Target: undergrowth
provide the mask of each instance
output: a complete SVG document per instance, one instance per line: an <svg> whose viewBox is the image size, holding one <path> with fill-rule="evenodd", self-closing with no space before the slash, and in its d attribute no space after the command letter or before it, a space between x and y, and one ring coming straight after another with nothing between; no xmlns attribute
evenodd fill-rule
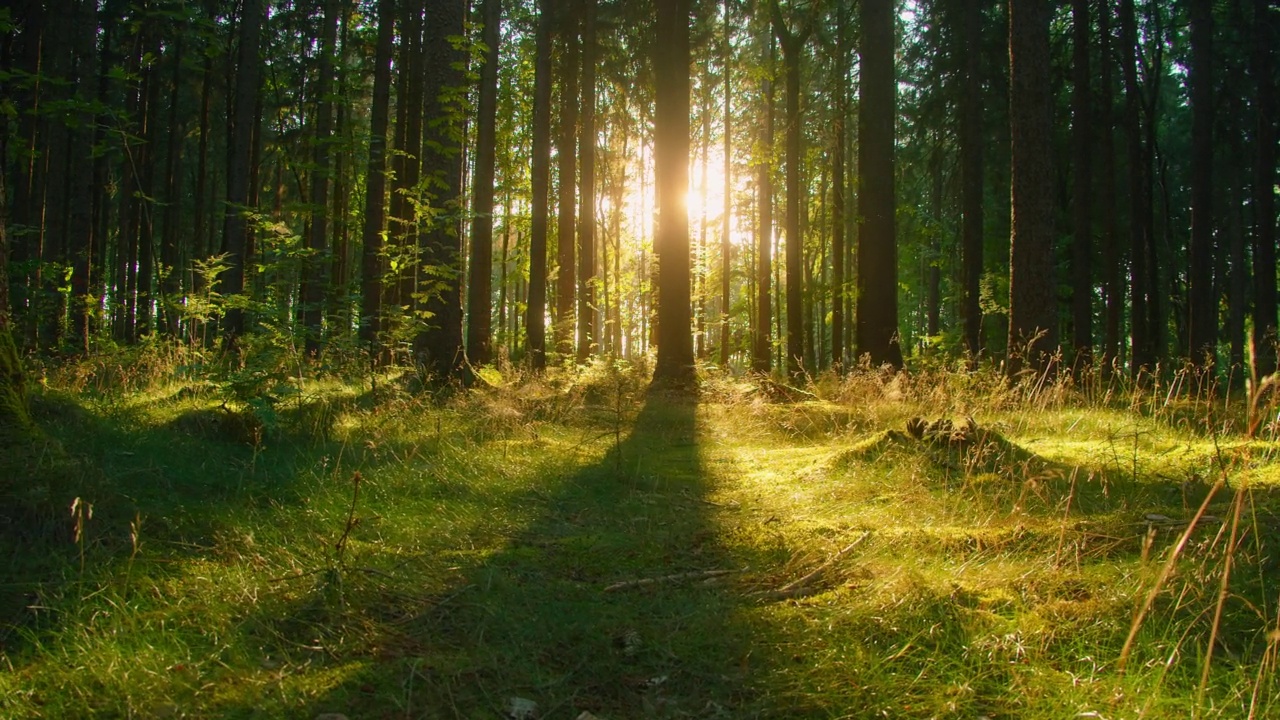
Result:
<svg viewBox="0 0 1280 720"><path fill-rule="evenodd" d="M1033 377L1011 384L995 369L924 368L895 374L865 367L847 376L820 375L804 386L706 369L696 397L647 392L648 364L604 361L535 375L486 369L472 391L433 391L408 368L372 372L360 361L318 368L286 352L226 360L160 345L35 370L34 415L77 464L74 499L41 535L5 529L0 610L0 717L443 717L644 718L939 717L1275 717L1280 711L1275 675L1280 639L1276 538L1280 537L1275 400L1262 382L1243 395L1218 391L1184 371L1130 381L1117 376Z"/></svg>

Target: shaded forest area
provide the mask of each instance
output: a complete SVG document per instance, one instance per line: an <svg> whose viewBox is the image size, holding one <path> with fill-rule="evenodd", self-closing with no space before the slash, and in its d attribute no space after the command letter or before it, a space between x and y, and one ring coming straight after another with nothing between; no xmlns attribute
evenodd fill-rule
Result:
<svg viewBox="0 0 1280 720"><path fill-rule="evenodd" d="M600 354L635 358L657 347L660 373L686 374L695 361L801 376L868 360L875 365L937 355L1043 366L1048 358L1132 374L1214 361L1223 377L1275 371L1275 8L1265 0L924 2L501 0L126 1L13 3L1 13L6 305L3 327L25 353L84 354L157 336L199 347L287 345L314 356L412 362L443 380L502 359L541 365Z"/></svg>

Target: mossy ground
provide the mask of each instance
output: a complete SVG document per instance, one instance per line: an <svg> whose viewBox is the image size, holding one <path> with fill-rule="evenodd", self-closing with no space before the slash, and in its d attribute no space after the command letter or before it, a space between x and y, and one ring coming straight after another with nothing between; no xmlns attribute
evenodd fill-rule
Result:
<svg viewBox="0 0 1280 720"><path fill-rule="evenodd" d="M300 717L338 711L352 717L504 718L513 697L533 700L544 718L811 717L1275 717L1280 710L1277 685L1277 445L1214 429L1214 420L1152 413L1142 399L1090 403L1072 389L1029 397L974 376L822 379L804 402L783 402L748 381L711 377L698 399L645 393L639 374L600 367L439 399L404 392L399 384L310 383L284 405L269 431L247 439L210 389L197 384L135 383L119 392L54 375L36 406L39 420L87 469L77 494L96 509L79 534L5 550L2 595L26 609L0 624L0 717ZM899 431L915 415L971 417L1000 440L981 455L913 442ZM1123 673L1117 663L1134 618L1185 527L1219 478L1226 478L1154 601ZM1206 687L1200 689L1237 491L1247 493ZM661 580L607 591L615 582Z"/></svg>

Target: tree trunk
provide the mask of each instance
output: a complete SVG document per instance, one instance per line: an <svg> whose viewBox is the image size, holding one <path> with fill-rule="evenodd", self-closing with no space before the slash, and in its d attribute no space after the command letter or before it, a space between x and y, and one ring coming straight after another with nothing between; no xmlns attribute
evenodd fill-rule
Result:
<svg viewBox="0 0 1280 720"><path fill-rule="evenodd" d="M730 0L724 0L724 33L721 46L721 62L724 74L723 159L723 202L721 236L721 264L720 343L719 364L727 368L730 355L730 342L731 280L732 244L730 238L732 210L732 121L731 64L732 58L731 41L732 25Z"/></svg>
<svg viewBox="0 0 1280 720"><path fill-rule="evenodd" d="M936 137L930 165L931 189L932 230L928 235L928 245L925 257L926 262L925 275L926 301L926 335L933 338L940 334L941 312L941 246L943 215L943 196L944 184L941 139Z"/></svg>
<svg viewBox="0 0 1280 720"><path fill-rule="evenodd" d="M962 52L964 57L963 88L960 103L960 153L962 192L962 251L963 319L965 346L971 362L975 363L982 353L982 314L980 300L980 285L983 268L984 236L984 139L982 129L983 102L982 63L982 38L983 12L986 2L977 0L960 0L961 10Z"/></svg>
<svg viewBox="0 0 1280 720"><path fill-rule="evenodd" d="M1099 127L1099 155L1102 161L1099 189L1103 222L1103 255L1105 298L1105 322L1102 364L1103 373L1109 378L1120 358L1120 341L1124 291L1121 276L1120 238L1116 213L1116 203L1113 96L1112 76L1114 65L1112 54L1113 41L1111 28L1112 12L1112 0L1099 0L1099 30L1101 49Z"/></svg>
<svg viewBox="0 0 1280 720"><path fill-rule="evenodd" d="M500 0L484 0L481 9L483 20L482 41L485 46L478 96L476 149L472 197L473 205L468 291L467 354L471 362L480 365L492 362L492 270L494 211L494 185L496 154L496 126L501 5Z"/></svg>
<svg viewBox="0 0 1280 720"><path fill-rule="evenodd" d="M359 336L362 343L368 347L373 357L377 357L378 336L381 330L381 296L383 281L383 232L385 228L386 162L386 143L389 120L390 72L395 12L394 0L378 0L378 25L375 56L371 117L371 134L366 182L365 213L362 234L361 277L361 312Z"/></svg>
<svg viewBox="0 0 1280 720"><path fill-rule="evenodd" d="M420 0L407 0L402 9L406 39L402 49L403 69L409 76L398 102L407 106L403 119L403 140L399 146L400 172L393 178L402 188L393 189L393 196L400 198L401 207L391 222L397 247L394 251L401 260L398 273L391 280L393 297L406 322L411 320L421 305L420 291L433 292L430 288L419 287L419 278L424 280L433 272L431 262L420 251L420 232L425 231L414 200L431 203L433 207L442 208L429 193L424 193L423 188L432 187L429 182L419 185L424 173L429 175L428 153L424 153L424 128L424 119L437 116L428 114L433 103L432 90L430 86L433 59L442 62L439 55L449 47L445 39L437 37L438 47L430 47L429 29L424 31L424 3ZM456 194L443 197L460 197L460 184ZM461 264L461 255L453 261ZM460 277L451 280L460 283Z"/></svg>
<svg viewBox="0 0 1280 720"><path fill-rule="evenodd" d="M573 354L575 319L575 246L575 207L578 86L578 15L574 6L575 0L560 0L558 9L562 44L559 121L560 131L557 146L558 160L558 215L557 258L558 262L555 336L557 352L566 357Z"/></svg>
<svg viewBox="0 0 1280 720"><path fill-rule="evenodd" d="M656 0L656 40L653 60L655 72L655 172L658 197L658 224L655 240L655 252L659 266L658 353L653 384L688 385L695 382L693 349L691 331L690 244L687 209L685 199L689 184L688 171L690 144L690 80L689 0Z"/></svg>
<svg viewBox="0 0 1280 720"><path fill-rule="evenodd" d="M532 194L529 278L526 330L529 361L535 371L543 370L546 360L546 333L545 324L546 306L551 124L551 37L553 0L539 0L535 56L531 185Z"/></svg>
<svg viewBox="0 0 1280 720"><path fill-rule="evenodd" d="M183 192L180 161L185 130L185 117L179 114L183 46L181 32L175 44L170 90L168 124L169 130L165 169L165 193L168 200L166 208L161 245L161 322L159 326L161 334L169 338L176 338L179 332L178 301L181 291L182 273L180 269L179 232L181 213L181 200Z"/></svg>
<svg viewBox="0 0 1280 720"><path fill-rule="evenodd" d="M862 87L859 108L859 212L857 335L858 355L868 355L873 366L888 365L901 368L903 361L898 332L897 291L897 254L895 220L894 155L896 108L896 93L894 59L896 14L892 0L863 0L861 7L861 35L860 51Z"/></svg>
<svg viewBox="0 0 1280 720"><path fill-rule="evenodd" d="M1191 200L1191 235L1190 239L1188 357L1192 363L1200 367L1212 366L1217 334L1217 306L1213 285L1214 250L1213 245L1212 173L1213 155L1212 0L1189 0L1191 63L1188 76L1192 117L1190 172Z"/></svg>
<svg viewBox="0 0 1280 720"><path fill-rule="evenodd" d="M1130 230L1131 292L1130 314L1131 322L1131 371L1136 378L1152 362L1148 308L1149 279L1147 246L1150 229L1147 222L1145 177L1140 118L1142 99L1137 77L1137 32L1133 0L1120 0L1120 54L1125 90L1125 131L1127 142L1129 217Z"/></svg>
<svg viewBox="0 0 1280 720"><path fill-rule="evenodd" d="M74 35L77 68L76 75L77 98L82 108L79 113L80 126L72 131L72 151L76 168L71 177L70 196L76 199L71 206L68 231L69 250L72 267L71 285L70 340L84 353L88 353L91 334L89 320L94 307L91 296L92 269L97 259L96 246L100 241L95 220L101 211L101 193L99 184L105 173L105 160L92 151L98 134L97 112L91 100L106 101L102 96L96 43L98 30L96 2L77 2ZM93 169L86 172L85 164Z"/></svg>
<svg viewBox="0 0 1280 720"><path fill-rule="evenodd" d="M1093 191L1092 162L1092 146L1094 138L1090 60L1090 18L1088 0L1072 0L1073 48L1072 143L1075 167L1073 208L1074 212L1074 232L1071 257L1072 285L1073 369L1078 372L1092 363L1092 299L1093 293L1092 270L1092 197Z"/></svg>
<svg viewBox="0 0 1280 720"><path fill-rule="evenodd" d="M1254 256L1254 338L1253 343L1254 373L1259 379L1277 371L1277 354L1276 219L1274 189L1276 170L1276 147L1274 87L1272 45L1276 38L1273 16L1267 0L1254 0L1254 38L1252 68L1256 90L1255 103L1256 120L1253 187L1254 227L1253 234Z"/></svg>
<svg viewBox="0 0 1280 720"><path fill-rule="evenodd" d="M581 364L597 351L596 302L596 249L595 174L597 137L596 128L596 75L597 49L596 26L597 0L580 0L582 13L581 135L579 145L578 275L577 302L578 327L577 360Z"/></svg>
<svg viewBox="0 0 1280 720"><path fill-rule="evenodd" d="M462 147L462 109L456 104L464 101L459 90L464 87L464 51L453 46L450 37L463 36L466 4L463 0L428 0L424 35L426 88L425 92L426 116L432 118L424 144L423 174L428 185L437 191L427 197L433 207L444 211L434 218L421 235L421 261L431 274L435 287L429 292L425 306L430 315L427 327L415 339L416 360L440 381L456 379L469 380L463 343L461 282L462 234L460 206L464 167Z"/></svg>
<svg viewBox="0 0 1280 720"><path fill-rule="evenodd" d="M223 246L227 256L227 270L221 274L219 292L225 297L243 293L245 288L246 245L249 232L246 215L249 197L250 160L252 152L255 102L258 92L258 77L260 61L258 55L260 28L263 12L263 0L244 0L239 34L233 122L229 137L229 163L227 173L227 190L223 232ZM226 344L233 347L244 330L244 315L242 310L233 307L226 313L224 330Z"/></svg>
<svg viewBox="0 0 1280 720"><path fill-rule="evenodd" d="M1051 358L1058 346L1053 247L1053 197L1051 99L1049 68L1049 31L1050 11L1047 0L1009 0L1011 163L1010 321L1008 338L1009 356L1007 370L1012 378L1026 365L1040 373L1049 370Z"/></svg>
<svg viewBox="0 0 1280 720"><path fill-rule="evenodd" d="M310 173L310 222L307 240L308 256L305 263L302 295L305 348L308 355L316 355L321 349L326 291L329 287L329 199L331 164L331 143L333 108L331 93L338 18L338 0L317 0L323 6L323 16L319 52L319 62L316 86L316 123L313 141L313 167Z"/></svg>
<svg viewBox="0 0 1280 720"><path fill-rule="evenodd" d="M848 114L848 89L847 4L841 1L837 10L836 67L834 113L832 128L834 139L832 162L832 322L832 366L838 373L844 370L844 334L845 318L844 314L845 294L845 192L846 182L845 161L847 133L845 119Z"/></svg>
<svg viewBox="0 0 1280 720"><path fill-rule="evenodd" d="M786 367L788 375L794 379L802 377L806 362L803 305L803 239L801 232L802 129L801 125L800 86L801 81L800 64L811 26L798 33L793 33L782 16L777 0L772 0L770 7L774 30L782 47L784 68L786 75L786 193L787 197L785 227L786 339Z"/></svg>
<svg viewBox="0 0 1280 720"><path fill-rule="evenodd" d="M771 329L773 320L771 282L772 272L773 202L772 167L774 132L774 83L772 77L774 66L774 41L771 33L765 41L767 46L766 73L762 81L763 119L760 130L761 138L760 158L757 162L758 221L756 254L757 258L757 307L753 337L753 355L752 370L761 373L768 373L771 368L772 354Z"/></svg>

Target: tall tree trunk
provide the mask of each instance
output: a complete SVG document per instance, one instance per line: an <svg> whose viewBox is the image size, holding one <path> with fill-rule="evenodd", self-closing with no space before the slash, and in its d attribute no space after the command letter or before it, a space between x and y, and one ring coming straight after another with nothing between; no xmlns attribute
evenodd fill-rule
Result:
<svg viewBox="0 0 1280 720"><path fill-rule="evenodd" d="M151 332L155 273L155 218L158 204L152 199L156 197L156 169L160 155L157 151L160 146L159 93L160 83L158 63L152 62L143 72L142 142L134 159L141 173L139 184L140 204L139 229L136 245L131 248L131 260L133 264L130 271L136 291L132 296L135 300L130 306L128 340L132 342ZM158 31L152 29L144 31L147 38L145 52L156 57L161 57L161 43Z"/></svg>
<svg viewBox="0 0 1280 720"><path fill-rule="evenodd" d="M845 287L845 196L846 180L845 163L847 132L845 122L848 112L848 86L847 3L839 2L837 9L836 67L832 125L834 144L832 155L832 281L832 367L838 372L842 372L844 367Z"/></svg>
<svg viewBox="0 0 1280 720"><path fill-rule="evenodd" d="M654 384L688 385L695 382L693 348L691 332L690 244L687 209L685 199L689 184L688 171L690 144L690 42L689 38L690 10L689 0L656 0L656 40L653 60L655 73L655 171L658 202L658 225L655 237L655 252L659 266L658 353L653 380Z"/></svg>
<svg viewBox="0 0 1280 720"><path fill-rule="evenodd" d="M480 71L475 164L473 179L473 210L468 290L467 353L471 362L481 365L492 361L492 276L494 185L496 154L496 121L501 4L499 0L484 0L481 9L483 20L482 41L485 46L483 62Z"/></svg>
<svg viewBox="0 0 1280 720"><path fill-rule="evenodd" d="M573 354L575 319L575 246L576 159L578 91L578 45L579 19L575 0L558 0L559 28L562 45L561 58L558 154L558 214L557 259L558 263L555 336L557 352L565 357Z"/></svg>
<svg viewBox="0 0 1280 720"><path fill-rule="evenodd" d="M1248 270L1245 253L1244 210L1246 193L1244 176L1231 173L1225 188L1225 233L1227 241L1226 257L1219 259L1229 261L1230 270L1225 283L1225 290L1228 306L1228 318L1226 332L1229 345L1229 390L1240 387L1245 369L1244 360L1245 320L1248 303L1246 289ZM1232 132L1228 141L1228 151L1233 167L1247 166L1242 133ZM1232 113L1232 117L1243 118L1245 114L1241 102ZM1223 295L1222 287L1215 296Z"/></svg>
<svg viewBox="0 0 1280 720"><path fill-rule="evenodd" d="M1217 305L1213 285L1213 214L1212 203L1213 127L1212 58L1213 49L1212 0L1189 0L1191 60L1189 75L1192 121L1190 185L1191 189L1191 236L1190 240L1188 357L1193 364L1203 367L1212 366L1217 334Z"/></svg>
<svg viewBox="0 0 1280 720"><path fill-rule="evenodd" d="M1050 160L1052 152L1051 96L1049 70L1049 35L1050 9L1047 0L1009 0L1011 172L1010 310L1008 371L1013 378L1026 364L1038 371L1047 371L1058 344L1053 239L1054 180Z"/></svg>
<svg viewBox="0 0 1280 720"><path fill-rule="evenodd" d="M182 28L175 43L170 89L168 123L169 130L165 169L165 193L167 201L161 245L161 322L159 326L161 334L169 338L176 338L179 332L178 299L181 293L181 283L182 273L180 268L179 233L181 214L181 201L183 193L180 162L185 131L185 117L179 113L182 64Z"/></svg>
<svg viewBox="0 0 1280 720"><path fill-rule="evenodd" d="M100 241L97 219L101 211L101 192L97 183L105 179L105 160L93 151L98 132L97 111L92 104L93 99L105 102L100 79L97 44L97 2L82 0L76 4L76 15L73 22L76 59L76 76L77 99L80 105L79 125L72 133L72 157L77 169L71 174L69 196L75 199L70 210L68 234L70 257L72 264L71 288L70 339L84 353L88 354L91 331L89 321L94 306L91 293L92 271L97 258L96 246ZM89 164L91 171L85 171L85 163Z"/></svg>
<svg viewBox="0 0 1280 720"><path fill-rule="evenodd" d="M580 0L582 15L581 135L579 145L578 280L577 296L578 326L577 361L582 363L598 349L594 346L598 340L595 315L596 255L595 169L597 136L596 129L596 73L597 49L596 26L597 0Z"/></svg>
<svg viewBox="0 0 1280 720"><path fill-rule="evenodd" d="M711 73L709 65L704 65L701 84L702 96L698 104L700 119L699 202L698 235L692 255L693 268L694 334L695 357L703 361L708 355L708 342L706 322L708 294L707 288L710 271L708 258L710 254L708 239L709 155L711 140Z"/></svg>
<svg viewBox="0 0 1280 720"><path fill-rule="evenodd" d="M984 234L984 140L982 128L983 102L982 57L982 31L985 0L959 0L961 7L961 30L964 61L963 86L960 103L960 153L962 192L962 251L963 319L965 348L972 362L976 362L982 353L982 313L980 299L980 287L983 268Z"/></svg>
<svg viewBox="0 0 1280 720"><path fill-rule="evenodd" d="M39 257L38 318L39 345L46 349L59 350L64 336L66 308L61 290L63 269L67 260L70 204L69 185L72 174L70 148L72 132L62 113L56 111L41 119L44 126L44 155L40 160L45 163L42 201L38 209L42 217ZM43 85L41 102L50 110L72 99L73 69L71 59L74 39L67 19L74 13L72 0L55 0L47 4L52 21L46 28L41 42L43 55L41 71L47 78Z"/></svg>
<svg viewBox="0 0 1280 720"><path fill-rule="evenodd" d="M925 280L926 296L926 332L929 337L935 337L940 334L941 308L941 245L943 214L943 188L944 184L941 139L935 136L935 144L930 165L931 185L931 206L933 227L929 235L926 257Z"/></svg>
<svg viewBox="0 0 1280 720"><path fill-rule="evenodd" d="M753 330L753 355L752 370L761 373L768 373L771 368L772 353L771 332L773 316L771 300L773 213L772 163L774 135L774 82L772 76L774 68L774 41L771 33L765 40L767 48L765 77L762 81L763 119L760 130L761 148L757 162L758 223L757 230L757 304L755 323Z"/></svg>
<svg viewBox="0 0 1280 720"><path fill-rule="evenodd" d="M800 98L800 65L811 26L807 26L798 33L792 32L782 15L777 0L771 0L770 8L773 26L783 51L783 62L786 75L786 192L787 198L785 226L786 244L785 250L786 298L786 367L788 375L794 379L801 377L807 361L805 354L803 305L803 240L800 227L801 223L802 137Z"/></svg>
<svg viewBox="0 0 1280 720"><path fill-rule="evenodd" d="M1137 73L1137 32L1133 0L1120 0L1120 57L1125 90L1125 131L1127 142L1129 218L1130 229L1131 295L1130 311L1131 327L1131 370L1135 378L1153 362L1148 309L1148 298L1150 294L1147 246L1150 229L1146 221L1148 216L1145 206L1146 186L1140 117L1142 100Z"/></svg>
<svg viewBox="0 0 1280 720"><path fill-rule="evenodd" d="M1080 371L1091 363L1093 338L1092 313L1093 282L1092 277L1092 196L1093 192L1092 149L1095 134L1093 117L1090 60L1090 40L1091 30L1088 0L1072 0L1073 48L1072 143L1075 167L1073 210L1074 214L1074 233L1072 247L1072 284L1073 370Z"/></svg>
<svg viewBox="0 0 1280 720"><path fill-rule="evenodd" d="M536 32L531 184L532 198L528 296L526 329L529 363L535 371L543 370L546 360L546 332L545 325L546 303L550 165L551 107L551 32L554 0L539 0Z"/></svg>
<svg viewBox="0 0 1280 720"><path fill-rule="evenodd" d="M895 220L894 155L896 108L896 81L894 64L896 15L893 0L863 0L861 7L861 36L860 51L862 87L859 108L859 214L857 336L858 355L868 355L873 366L888 364L896 368L902 367L903 360L898 331L897 292L897 254Z"/></svg>
<svg viewBox="0 0 1280 720"><path fill-rule="evenodd" d="M32 344L35 326L35 302L30 291L34 274L28 271L32 261L38 259L39 241L44 225L40 218L43 192L44 164L40 160L44 124L38 120L43 105L41 53L47 10L44 2L29 0L23 10L21 33L15 38L19 46L11 68L30 78L30 82L9 88L5 98L12 98L15 107L28 109L16 117L15 159L17 167L10 221L13 231L12 263L20 274L8 295L13 312L12 320L20 344L24 337L28 345Z"/></svg>
<svg viewBox="0 0 1280 720"><path fill-rule="evenodd" d="M404 186L396 193L402 203L393 235L397 245L395 252L401 260L391 293L400 309L405 313L405 322L409 321L421 307L419 278L425 279L434 271L429 260L422 256L420 232L424 231L417 202L432 201L430 195L423 195L422 188L432 187L429 182L420 184L423 174L427 172L428 152L424 152L424 140L430 143L430 137L424 137L424 120L437 117L429 114L432 107L431 72L434 52L436 61L451 62L439 58L439 54L449 47L449 41L439 38L440 47L431 47L429 35L431 31L424 21L422 0L409 0L401 7L405 17L405 33L408 38L404 69L409 75L404 94L398 101L408 106L404 115L404 137L399 157L401 171L394 180ZM460 285L461 278L451 278L452 282ZM460 185L456 195L448 197L461 197ZM453 260L460 265L461 255ZM432 203L437 209L442 205Z"/></svg>
<svg viewBox="0 0 1280 720"><path fill-rule="evenodd" d="M333 69L338 21L338 0L317 0L323 9L316 91L316 122L313 141L313 167L310 173L310 221L307 239L308 256L305 264L302 295L305 348L308 355L317 355L322 345L323 322L326 291L329 287L329 193L330 189L333 105L331 101Z"/></svg>
<svg viewBox="0 0 1280 720"><path fill-rule="evenodd" d="M252 152L255 99L258 93L259 56L258 51L263 9L263 0L244 0L240 25L235 82L234 115L229 140L229 163L227 173L227 190L223 232L223 248L227 255L227 269L220 277L220 293L224 296L238 295L245 291L246 246L249 229L246 216L249 197L250 160ZM244 315L242 310L233 307L227 311L224 331L227 344L233 347L244 330Z"/></svg>
<svg viewBox="0 0 1280 720"><path fill-rule="evenodd" d="M1276 38L1273 15L1268 0L1253 0L1254 35L1252 67L1255 89L1255 142L1253 184L1254 227L1253 232L1254 266L1253 300L1254 304L1254 331L1253 350L1255 375L1261 378L1276 372L1277 314L1276 247L1276 217L1274 191L1276 168L1275 108L1272 46Z"/></svg>
<svg viewBox="0 0 1280 720"><path fill-rule="evenodd" d="M721 236L721 256L720 349L719 362L722 367L727 367L729 362L731 341L729 316L731 311L732 277L731 269L732 257L732 246L730 235L732 212L732 119L731 68L732 54L731 43L732 25L730 0L724 0L724 33L721 46L721 60L724 76L723 156L723 202Z"/></svg>
<svg viewBox="0 0 1280 720"><path fill-rule="evenodd" d="M461 281L462 235L460 206L464 167L461 139L463 134L460 91L464 86L464 52L453 45L450 38L465 34L465 0L428 0L424 35L427 116L433 119L425 137L423 172L430 187L436 188L435 194L428 197L433 207L443 210L421 234L421 255L424 266L430 268L439 290L429 295L425 308L432 315L428 325L415 340L416 360L439 380L459 379L469 382L463 342Z"/></svg>
<svg viewBox="0 0 1280 720"><path fill-rule="evenodd" d="M1102 364L1103 371L1109 378L1120 358L1120 339L1124 300L1124 290L1121 277L1120 237L1116 215L1115 152L1114 147L1113 76L1114 60L1112 56L1113 40L1111 26L1113 13L1111 0L1099 0L1100 74L1099 141L1099 155L1102 161L1099 189L1101 204L1100 213L1103 219L1103 257L1105 297L1105 322Z"/></svg>
<svg viewBox="0 0 1280 720"><path fill-rule="evenodd" d="M376 348L381 327L381 290L383 282L383 233L385 226L386 164L386 143L389 120L390 72L395 12L394 0L378 0L378 24L374 69L369 156L366 181L365 213L362 234L361 276L361 318L359 334L361 342L369 348L373 357L377 357Z"/></svg>

